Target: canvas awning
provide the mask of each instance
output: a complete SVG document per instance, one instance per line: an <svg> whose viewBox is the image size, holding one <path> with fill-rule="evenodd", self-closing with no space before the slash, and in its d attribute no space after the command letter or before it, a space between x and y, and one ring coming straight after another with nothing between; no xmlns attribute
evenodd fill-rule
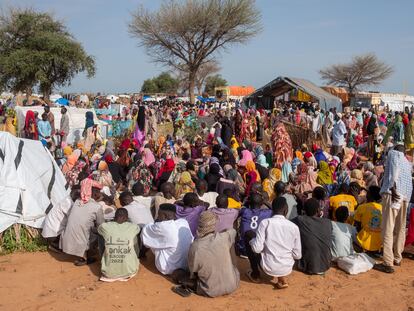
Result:
<svg viewBox="0 0 414 311"><path fill-rule="evenodd" d="M289 92L293 89L300 90L308 94L314 98L318 101L321 108L327 110L335 107L338 111L342 111L342 104L341 99L327 92L321 88L317 86L308 80L296 78L286 77L278 77L270 82L264 86L258 89L253 93L249 95L247 99L254 102L254 98L263 97L277 97Z"/></svg>

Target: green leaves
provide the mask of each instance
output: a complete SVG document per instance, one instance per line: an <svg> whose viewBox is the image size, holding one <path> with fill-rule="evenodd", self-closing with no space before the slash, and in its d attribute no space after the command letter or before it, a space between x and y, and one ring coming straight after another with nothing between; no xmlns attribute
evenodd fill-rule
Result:
<svg viewBox="0 0 414 311"><path fill-rule="evenodd" d="M34 86L38 86L47 99L54 87L68 85L76 74L86 71L88 78L93 77L96 70L94 58L86 53L80 43L76 41L61 22L54 19L50 14L36 12L30 9L23 10L11 10L8 15L0 17L0 86L14 92L31 90Z"/></svg>
<svg viewBox="0 0 414 311"><path fill-rule="evenodd" d="M145 80L142 86L141 90L142 92L147 94L160 93L176 93L179 86L179 80L173 77L168 73L161 73L160 75L151 79L149 79Z"/></svg>

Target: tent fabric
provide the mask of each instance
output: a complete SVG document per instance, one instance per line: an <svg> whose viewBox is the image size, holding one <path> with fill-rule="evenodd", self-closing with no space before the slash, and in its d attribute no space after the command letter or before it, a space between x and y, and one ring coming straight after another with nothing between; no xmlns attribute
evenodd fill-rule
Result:
<svg viewBox="0 0 414 311"><path fill-rule="evenodd" d="M102 128L106 126L106 124L100 121L97 117L93 109L87 109L72 107L67 107L67 113L69 117L69 121L70 129L69 134L67 138L67 143L72 144L70 143L76 142L82 138L82 134L84 130L85 124L85 115L87 111L92 111L94 115L94 122L101 127L99 134L101 137L105 138L107 137L103 134L107 132ZM28 110L37 111L41 115L44 111L44 107L40 106L16 106L16 115L18 123L17 130L18 133L21 133L24 127L25 117ZM60 130L61 108L57 107L51 107L50 109L54 116L55 128Z"/></svg>
<svg viewBox="0 0 414 311"><path fill-rule="evenodd" d="M322 109L328 110L335 107L338 111L342 111L342 104L341 99L327 92L321 88L317 86L308 80L288 77L278 77L256 91L247 98L252 99L258 97L277 97L289 92L293 89L300 90L310 95L319 101L319 104Z"/></svg>
<svg viewBox="0 0 414 311"><path fill-rule="evenodd" d="M42 228L46 214L51 213L54 209L59 210L69 210L71 202L69 196L69 191L64 176L51 155L43 146L41 142L37 141L17 138L10 134L5 132L0 132L0 233L12 225L18 223L30 226L36 228Z"/></svg>
<svg viewBox="0 0 414 311"><path fill-rule="evenodd" d="M69 101L66 99L64 98L60 98L56 100L55 103L59 105L67 106L69 105Z"/></svg>

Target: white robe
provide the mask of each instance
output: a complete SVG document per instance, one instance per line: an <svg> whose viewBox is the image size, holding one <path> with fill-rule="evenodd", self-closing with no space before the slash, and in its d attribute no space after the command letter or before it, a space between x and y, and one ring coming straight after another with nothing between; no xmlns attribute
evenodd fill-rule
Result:
<svg viewBox="0 0 414 311"><path fill-rule="evenodd" d="M189 248L194 239L187 221L183 219L164 221L146 225L141 232L141 237L144 245L152 250L155 255L155 264L157 269L164 275L168 275L177 269L188 269L188 264L187 260Z"/></svg>

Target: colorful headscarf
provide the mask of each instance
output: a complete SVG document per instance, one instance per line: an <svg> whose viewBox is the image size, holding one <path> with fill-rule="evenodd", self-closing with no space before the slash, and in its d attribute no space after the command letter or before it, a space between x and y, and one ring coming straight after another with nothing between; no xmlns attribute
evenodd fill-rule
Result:
<svg viewBox="0 0 414 311"><path fill-rule="evenodd" d="M92 193L92 187L100 189L102 189L102 185L98 182L92 179L88 178L85 178L81 183L81 199L83 203L84 204L88 203L91 197Z"/></svg>
<svg viewBox="0 0 414 311"><path fill-rule="evenodd" d="M331 171L330 171L328 163L327 163L324 161L320 161L319 164L319 170L317 179L317 183L321 185L329 185L333 184L333 180Z"/></svg>

